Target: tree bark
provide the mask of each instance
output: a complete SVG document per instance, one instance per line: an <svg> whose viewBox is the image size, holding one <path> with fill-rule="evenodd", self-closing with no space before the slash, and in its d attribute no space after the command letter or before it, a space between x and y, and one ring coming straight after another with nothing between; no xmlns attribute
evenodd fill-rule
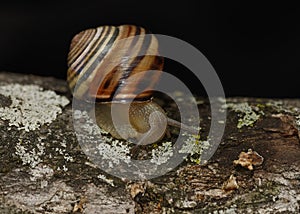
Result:
<svg viewBox="0 0 300 214"><path fill-rule="evenodd" d="M83 153L74 133L72 115L72 104L63 107L62 113L57 115L56 119L31 131L20 130L15 126L10 126L8 120L0 119L0 213L145 213L300 213L300 145L299 141L300 113L300 99L279 99L243 98L227 98L227 113L226 128L221 143L211 159L206 164L198 164L188 159L171 171L164 175L150 180L137 181L123 180L110 175L100 169ZM26 85L31 84L40 86L45 90L55 91L58 96L65 96L70 102L72 98L65 82L54 78L0 72L0 86L11 84L17 84ZM210 108L207 101L203 99L198 105L201 119L201 138L206 137L209 127ZM237 108L241 103L251 107L260 116L246 125L243 120L246 113ZM12 104L11 97L4 95L0 93L0 109L9 108ZM24 149L23 154L19 149Z"/></svg>

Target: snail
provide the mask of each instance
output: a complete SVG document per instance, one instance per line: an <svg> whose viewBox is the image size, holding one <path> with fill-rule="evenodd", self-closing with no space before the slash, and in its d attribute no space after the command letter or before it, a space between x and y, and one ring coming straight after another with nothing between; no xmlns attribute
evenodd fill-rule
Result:
<svg viewBox="0 0 300 214"><path fill-rule="evenodd" d="M95 115L97 124L103 129L111 134L114 138L134 141L142 145L153 143L163 138L167 129L167 125L176 126L195 133L195 129L183 124L168 117L162 107L153 101L152 96L153 91L151 91L158 80L162 71L164 62L163 57L158 55L158 42L155 36L147 32L144 28L131 25L123 25L119 26L101 26L94 29L85 30L74 36L71 42L70 49L68 56L68 63L67 80L70 90L80 98L87 97L96 100L95 109ZM144 72L149 70L155 70L155 73Z"/></svg>

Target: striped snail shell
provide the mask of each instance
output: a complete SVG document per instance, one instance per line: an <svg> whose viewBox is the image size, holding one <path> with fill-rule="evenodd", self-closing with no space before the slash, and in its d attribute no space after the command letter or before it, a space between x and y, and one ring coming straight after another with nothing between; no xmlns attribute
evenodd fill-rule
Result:
<svg viewBox="0 0 300 214"><path fill-rule="evenodd" d="M104 26L93 29L89 29L81 32L75 36L72 40L68 57L68 67L67 80L72 91L74 91L76 86L76 94L80 96L86 96L96 98L102 101L122 101L134 98L144 100L148 100L152 97L151 90L159 78L159 71L152 76L146 78L149 80L147 84L139 79L134 79L129 82L127 80L129 76L151 70L162 70L163 66L163 57L158 55L158 42L154 35L144 37L147 33L144 28L130 25L123 25L118 27L112 26ZM135 92L142 89L143 93L139 94Z"/></svg>
<svg viewBox="0 0 300 214"><path fill-rule="evenodd" d="M182 124L167 117L163 109L151 99L152 95L151 91L158 80L163 67L164 58L158 55L158 42L154 35L148 33L144 28L130 25L122 25L120 26L103 26L83 31L78 34L72 39L68 56L68 63L67 82L73 94L80 98L87 97L92 98L97 101L95 109L96 120L98 125L116 138L136 141L140 144L147 144L155 142L159 140L165 135L167 124L175 125L180 127ZM114 117L119 120L116 122L111 115L112 103L115 106ZM128 108L125 100L135 99ZM155 75L149 75L148 70L156 70ZM128 78L135 74L141 74L136 78ZM127 107L127 111L123 110Z"/></svg>

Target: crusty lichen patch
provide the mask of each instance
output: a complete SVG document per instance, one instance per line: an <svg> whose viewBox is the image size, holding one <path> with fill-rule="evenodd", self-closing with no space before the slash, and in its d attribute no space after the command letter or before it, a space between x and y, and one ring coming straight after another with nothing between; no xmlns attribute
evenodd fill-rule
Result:
<svg viewBox="0 0 300 214"><path fill-rule="evenodd" d="M204 141L200 141L200 136L198 135L194 135L196 136L189 135L182 147L179 151L179 153L184 153L189 154L188 159L192 162L199 164L201 163L201 156L203 151L211 146L209 140Z"/></svg>
<svg viewBox="0 0 300 214"><path fill-rule="evenodd" d="M158 146L158 148L152 150L152 157L150 161L150 162L155 164L160 165L164 163L168 162L168 161L173 155L173 153L172 142L165 142L161 145L163 146Z"/></svg>
<svg viewBox="0 0 300 214"><path fill-rule="evenodd" d="M86 111L75 110L74 115L74 124L78 141L83 143L82 147L84 148L85 152L89 153L90 150L98 154L100 159L101 159L107 163L109 168L113 168L121 162L130 163L130 157L129 155L130 151L130 147L123 141L114 138L106 134L109 134L98 127L89 116ZM85 121L82 124L80 120ZM77 126L80 129L76 129Z"/></svg>
<svg viewBox="0 0 300 214"><path fill-rule="evenodd" d="M75 129L78 141L82 143L81 147L85 150L86 155L90 156L91 160L95 160L99 163L103 164L105 167L113 169L121 164L132 165L132 155L131 150L134 150L135 145L127 141L113 138L110 134L100 128L89 116L88 112L79 110L75 110L73 115ZM150 146L146 149L144 159L148 159L154 166L160 166L169 162L169 160L175 155L173 142L167 140L169 139L165 139L154 146ZM200 163L202 151L210 146L209 141L200 141L198 136L193 136L189 134L183 133L181 138L184 140L182 148L177 152L187 154L189 158L192 162Z"/></svg>
<svg viewBox="0 0 300 214"><path fill-rule="evenodd" d="M19 130L23 129L28 132L29 131L38 129L41 125L48 124L55 120L58 114L62 113L62 107L66 106L70 102L66 97L57 95L54 91L48 90L44 90L40 87L36 85L29 85L11 84L0 86L0 95L11 98L11 104L8 106L0 106L0 119L9 121L9 126L16 126Z"/></svg>
<svg viewBox="0 0 300 214"><path fill-rule="evenodd" d="M19 156L22 161L23 165L29 165L33 168L35 168L38 164L42 162L41 156L42 157L45 153L45 146L43 142L36 144L36 148L29 149L27 146L28 143L31 143L29 142L24 142L20 140L19 141L18 143L17 143L15 148L16 150L15 154Z"/></svg>
<svg viewBox="0 0 300 214"><path fill-rule="evenodd" d="M246 102L242 102L244 103L228 103L223 106L223 108L227 108L231 109L237 113L238 113L238 118L239 116L237 127L239 129L245 126L253 126L255 122L259 119L261 115L264 115L264 112L257 106L251 106Z"/></svg>

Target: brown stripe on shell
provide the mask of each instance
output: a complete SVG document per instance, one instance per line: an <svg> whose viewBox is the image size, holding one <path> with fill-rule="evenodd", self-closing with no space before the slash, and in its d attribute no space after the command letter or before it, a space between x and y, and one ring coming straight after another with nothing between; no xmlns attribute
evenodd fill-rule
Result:
<svg viewBox="0 0 300 214"><path fill-rule="evenodd" d="M68 55L68 76L67 81L69 82L69 86L73 80L74 77L77 78L77 75L75 69L72 67L74 66L73 64L74 62L87 47L90 43L93 38L96 31L93 29L89 29L85 31L83 31L78 34L72 39L70 47L70 51ZM73 88L73 86L70 86L70 88Z"/></svg>
<svg viewBox="0 0 300 214"><path fill-rule="evenodd" d="M89 62L90 59L94 54L95 49L99 46L102 40L106 38L105 35L107 33L105 29L107 28L99 29L97 28L96 30L92 30L96 33L92 36L94 37L91 37L89 42L87 42L87 46L83 49L82 53L78 56L71 66L73 70L79 73L78 71L82 70L82 66L83 68L87 62Z"/></svg>
<svg viewBox="0 0 300 214"><path fill-rule="evenodd" d="M68 82L71 82L71 80L76 73L76 72L73 68L73 64L74 62L86 48L91 41L94 36L96 30L90 29L89 30L83 31L78 34L72 39L70 47L70 51L68 55L68 68L69 66L68 73Z"/></svg>
<svg viewBox="0 0 300 214"><path fill-rule="evenodd" d="M91 94L99 99L112 99L115 92L119 83L119 81L126 68L130 69L130 63L135 59L131 56L138 55L139 48L135 45L141 46L142 42L140 37L133 37L136 33L138 27L125 25L119 27L120 31L120 35L108 54L107 55L104 62L97 67L96 75L92 84L90 88L90 94ZM105 82L110 78L106 78L107 75L111 78L110 83L111 81L110 88L104 89ZM142 28L137 31L140 33L145 31ZM110 75L110 71L115 71L115 75ZM126 35L129 30L129 36L124 36ZM127 40L121 40L125 38Z"/></svg>
<svg viewBox="0 0 300 214"><path fill-rule="evenodd" d="M97 68L103 64L106 60L105 60L108 54L111 50L114 43L119 35L119 29L115 27L111 28L109 25L109 29L107 34L99 44L97 48L94 53L89 60L88 63L86 63L81 72L80 79L78 80L79 90L81 86L81 85L85 85L81 91L80 93L82 94L87 92L88 89L90 91L95 89L95 82L98 82L98 79L101 78L102 74L106 73L106 71L111 71L106 68L105 66L103 70L98 70ZM94 94L97 92L89 92Z"/></svg>
<svg viewBox="0 0 300 214"><path fill-rule="evenodd" d="M90 50L89 56L86 56L86 61L78 68L77 68L80 73L79 77L76 84L76 96L78 97L84 96L91 87L92 89L93 82L97 80L96 74L97 75L104 72L98 72L97 73L96 68L103 63L104 59L109 51L110 51L112 46L119 34L119 29L115 27L108 26L104 28L107 29L105 34L101 40L95 48L91 52Z"/></svg>
<svg viewBox="0 0 300 214"><path fill-rule="evenodd" d="M71 65L78 56L79 55L83 52L90 42L94 36L96 32L94 29L89 29L78 34L72 39L70 47L70 51L68 55L68 65Z"/></svg>
<svg viewBox="0 0 300 214"><path fill-rule="evenodd" d="M91 29L96 32L95 33L91 39L92 42L89 42L81 55L79 55L75 62L69 67L70 73L73 75L70 75L69 83L72 90L75 86L79 77L80 76L84 75L84 69L83 69L86 64L90 62L96 48L100 46L101 48L101 42L106 39L109 38L109 31L110 27L106 26L103 27L95 29ZM70 78L74 77L73 78L73 79Z"/></svg>
<svg viewBox="0 0 300 214"><path fill-rule="evenodd" d="M77 35L72 41L71 48L68 60L73 60L69 65L68 74L68 82L72 92L77 82L79 86L78 88L80 96L88 93L88 95L103 101L109 101L115 96L116 101L122 101L135 98L140 100L147 99L151 97L152 90L160 75L156 73L156 75L141 73L150 70L162 70L163 64L162 57L158 56L158 44L157 40L153 35L144 38L146 31L142 28L130 25L123 25L118 27L108 26L100 27L93 31L98 33L92 33L83 32L81 37ZM137 73L142 74L140 77L128 78ZM138 89L147 90L136 96ZM74 48L79 49L73 52ZM124 43L122 39L127 39ZM101 29L101 35L98 34Z"/></svg>
<svg viewBox="0 0 300 214"><path fill-rule="evenodd" d="M163 62L163 57L159 56L158 51L158 42L154 36L150 34L144 38L142 47L140 48L138 56L134 60L131 64L129 72L124 72L119 86L120 87L117 96L116 94L116 99L120 99L120 100L128 98L129 100L134 98L139 100L141 99L150 98L153 89L160 77L161 72L160 72L163 68L164 60ZM128 79L129 75L134 76L134 78ZM146 72L154 70L157 72ZM142 75L136 75L134 74L144 74ZM151 76L151 78L148 77Z"/></svg>
<svg viewBox="0 0 300 214"><path fill-rule="evenodd" d="M83 54L79 56L77 60L76 59L76 64L73 65L75 70L81 70L89 63L94 61L90 60L94 57L95 57L96 53L105 41L106 39L110 37L110 33L112 29L109 27L105 26L105 27L96 29L96 34L95 34L93 39L89 44L87 48L85 49Z"/></svg>

